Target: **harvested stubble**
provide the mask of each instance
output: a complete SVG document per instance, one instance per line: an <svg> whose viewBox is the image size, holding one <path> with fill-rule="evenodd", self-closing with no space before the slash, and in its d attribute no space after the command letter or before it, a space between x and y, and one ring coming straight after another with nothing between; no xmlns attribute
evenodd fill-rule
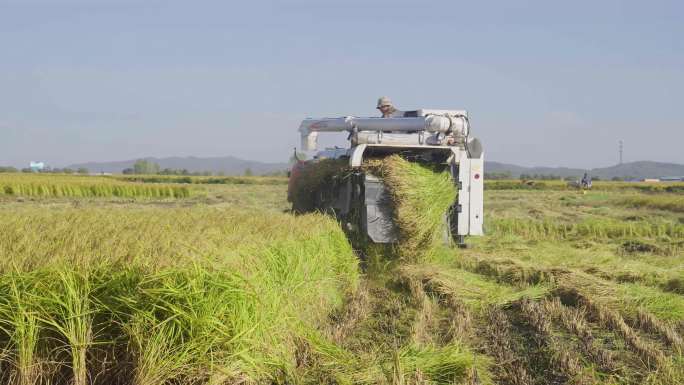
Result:
<svg viewBox="0 0 684 385"><path fill-rule="evenodd" d="M628 197L618 200L616 203L623 206L635 208L645 208L669 211L680 213L684 213L684 196L679 194L675 195L641 195Z"/></svg>
<svg viewBox="0 0 684 385"><path fill-rule="evenodd" d="M0 346L2 359L18 384L70 381L77 385L95 381L146 384L205 381L218 377L239 382L245 380L274 380L277 372L290 377L296 369L293 340L298 336L308 336L325 319L330 308L340 305L343 294L357 286L357 261L337 223L317 214L296 218L285 215L195 208L170 210L148 209L133 212L122 209L80 209L0 211Z"/></svg>
<svg viewBox="0 0 684 385"><path fill-rule="evenodd" d="M684 183L680 182L667 182L655 183L633 182L598 181L593 183L592 190L597 191L636 191L650 193L679 193L684 191ZM554 180L529 181L513 180L487 180L485 183L485 190L539 190L562 191L575 191L579 189L566 181Z"/></svg>
<svg viewBox="0 0 684 385"><path fill-rule="evenodd" d="M552 299L543 301L542 305L547 313L567 331L575 335L579 340L580 350L595 363L602 372L615 373L618 369L611 351L606 349L598 342L593 333L586 320L586 309L582 308L573 308L563 305L557 296Z"/></svg>
<svg viewBox="0 0 684 385"><path fill-rule="evenodd" d="M15 174L0 174L0 196L40 197L55 198L65 197L72 198L106 197L127 198L184 198L189 197L191 193L190 189L184 186L172 185L146 185L122 182L110 178L85 176L37 174L33 175Z"/></svg>
<svg viewBox="0 0 684 385"><path fill-rule="evenodd" d="M390 282L385 282L380 286L374 286L380 282L373 283L369 296L368 308L363 311L364 315L352 328L349 334L339 342L359 358L354 373L350 378L350 383L374 383L381 378L386 379L382 383L405 384L443 384L464 383L476 373L480 385L492 384L489 372L490 362L488 358L477 354L461 340L441 339L441 331L434 330L423 322L433 325L433 303L425 294L419 286L414 285L415 281L408 282L402 279L397 280L390 278Z"/></svg>
<svg viewBox="0 0 684 385"><path fill-rule="evenodd" d="M547 311L538 303L525 298L518 302L515 306L519 306L521 315L537 334L535 339L539 347L548 351L549 360L550 366L576 384L593 384L596 382L594 370L583 366L583 357L575 350L568 348L567 342L562 340L556 330L554 330L552 322Z"/></svg>
<svg viewBox="0 0 684 385"><path fill-rule="evenodd" d="M515 354L530 354L535 348L547 364L572 379L571 383L611 383L621 377L633 382L643 378L645 383L662 384L679 384L684 377L684 370L679 360L681 339L672 322L683 319L681 299L674 295L631 284L618 284L604 281L595 277L565 269L552 269L542 274L529 274L528 277L548 277L548 279L508 279L511 275L507 271L514 268L514 261L508 261L509 268L500 270L491 268L482 270L479 262L460 258L456 265L487 276L483 277L454 267L453 262L434 266L424 265L405 266L401 269L404 275L414 276L428 287L444 296L457 298L478 314L508 310L534 331L517 330L528 342L519 347ZM495 370L499 378L506 383L525 383L525 375L511 367L503 371ZM499 348L501 344L484 341L488 353L495 356L509 354ZM504 331L480 330L483 337L491 340ZM537 368L531 371L536 379L551 379ZM549 325L550 319L569 333L564 333ZM587 324L599 331L598 344ZM530 299L551 297L536 304ZM533 270L530 266L521 266L516 269ZM489 281L487 277L495 278L499 283ZM500 262L493 260L491 264L496 265ZM580 357L574 351L582 352Z"/></svg>

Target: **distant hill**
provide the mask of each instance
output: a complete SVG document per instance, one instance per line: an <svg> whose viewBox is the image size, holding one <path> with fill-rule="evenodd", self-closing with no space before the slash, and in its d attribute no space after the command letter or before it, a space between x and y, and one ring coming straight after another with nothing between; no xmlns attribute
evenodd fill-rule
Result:
<svg viewBox="0 0 684 385"><path fill-rule="evenodd" d="M596 168L589 170L576 168L554 167L526 167L497 162L485 162L485 171L488 173L498 173L509 172L513 178L517 178L522 174L532 175L536 174L541 175L555 175L563 177L580 176L585 172L589 172L591 176L603 179L610 179L615 177L624 178L634 178L638 179L666 177L671 176L684 176L684 165L680 164L667 163L648 161L637 161L608 167Z"/></svg>
<svg viewBox="0 0 684 385"><path fill-rule="evenodd" d="M684 165L680 164L665 163L648 161L640 161L638 162L624 163L620 165L602 168L596 168L591 171L592 174L603 178L612 178L613 176L642 178L653 178L673 176L684 176Z"/></svg>
<svg viewBox="0 0 684 385"><path fill-rule="evenodd" d="M512 177L517 178L522 174L533 175L554 175L564 177L578 177L589 171L592 176L604 179L610 179L614 177L639 179L672 176L684 176L684 165L679 164L645 161L632 162L613 166L587 170L578 168L554 167L527 167L492 161L486 161L485 166L486 173L510 173ZM191 172L210 171L215 174L221 172L227 175L241 175L248 168L256 175L286 170L290 167L285 163L269 163L245 160L230 156L223 157L210 157L206 158L194 157L140 158L159 164L161 168L180 169L186 169ZM132 167L137 159L109 162L93 162L70 165L69 168L75 169L84 167L93 172L121 173L123 169Z"/></svg>
<svg viewBox="0 0 684 385"><path fill-rule="evenodd" d="M126 168L131 168L137 159L142 159L159 164L161 169L186 169L191 172L198 172L209 171L215 174L222 172L226 175L242 175L248 167L254 175L259 175L286 170L289 168L288 163L269 163L245 160L230 156L201 158L192 157L176 157L158 158L150 157L127 160L123 161L103 162L90 162L70 165L69 168L76 169L82 167L86 168L91 172L120 173Z"/></svg>

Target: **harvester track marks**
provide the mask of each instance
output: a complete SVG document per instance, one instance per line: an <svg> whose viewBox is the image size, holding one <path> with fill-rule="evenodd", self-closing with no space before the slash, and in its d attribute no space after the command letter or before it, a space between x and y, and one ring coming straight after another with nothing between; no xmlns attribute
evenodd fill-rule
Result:
<svg viewBox="0 0 684 385"><path fill-rule="evenodd" d="M369 353L373 354L380 351L391 351L410 342L414 334L414 330L420 311L416 306L415 301L411 296L407 296L400 288L395 287L396 282L379 282L367 281L367 297L368 301L357 321L350 324L341 342L343 347L357 354Z"/></svg>
<svg viewBox="0 0 684 385"><path fill-rule="evenodd" d="M349 336L349 335L358 324L360 322L368 316L370 302L368 288L364 280L357 290L347 298L345 303L340 309L333 312L329 315L331 323L330 322L328 333L333 341L340 343Z"/></svg>
<svg viewBox="0 0 684 385"><path fill-rule="evenodd" d="M447 292L438 284L428 278L423 278L422 284L427 295L434 299L442 311L443 315L440 320L440 325L438 332L442 345L457 339L464 340L472 340L473 316L464 303L453 295Z"/></svg>
<svg viewBox="0 0 684 385"><path fill-rule="evenodd" d="M463 268L474 273L489 277L500 283L518 286L523 286L554 282L554 276L552 272L544 270L526 267L522 266L513 260L507 259L495 261L491 261L482 259L477 259L475 263L470 266L460 266Z"/></svg>
<svg viewBox="0 0 684 385"><path fill-rule="evenodd" d="M583 365L583 359L574 349L555 332L551 318L545 307L537 302L534 302L528 299L523 299L513 305L519 307L521 316L536 333L533 337L535 342L541 350L545 351L550 365L548 369L553 372L555 376L568 378L566 382L574 384L592 384L596 382L594 378Z"/></svg>
<svg viewBox="0 0 684 385"><path fill-rule="evenodd" d="M564 304L574 306L579 306L584 307L587 311L587 317L588 321L596 323L609 330L617 337L624 341L626 347L636 354L645 368L649 370L656 370L661 367L669 361L664 352L652 343L643 338L631 327L626 322L620 313L593 301L582 294L574 288L558 288L556 291Z"/></svg>
<svg viewBox="0 0 684 385"><path fill-rule="evenodd" d="M651 314L642 310L639 310L635 319L631 326L635 327L641 330L642 332L654 335L664 343L678 355L681 355L684 350L684 341L679 333L674 326L666 322L660 320Z"/></svg>
<svg viewBox="0 0 684 385"><path fill-rule="evenodd" d="M533 385L535 382L530 374L528 368L530 363L526 361L527 357L514 349L516 343L512 331L512 326L507 316L502 310L492 307L484 310L484 316L481 333L484 338L484 350L489 355L498 363L493 369L495 375L498 383L504 385Z"/></svg>
<svg viewBox="0 0 684 385"><path fill-rule="evenodd" d="M601 341L594 336L591 326L586 319L586 310L582 308L573 308L563 305L557 296L552 299L543 301L541 305L550 316L568 332L576 336L578 340L579 350L595 364L600 371L607 373L615 373L619 371L619 367L616 363L614 355L611 351L603 347Z"/></svg>
<svg viewBox="0 0 684 385"><path fill-rule="evenodd" d="M443 346L451 343L454 339L464 337L463 320L465 316L462 312L454 312L454 307L447 303L451 297L443 295L434 290L429 279L421 278L400 269L395 283L409 292L418 313L416 319L413 330L413 340L420 344L432 343L438 346Z"/></svg>
<svg viewBox="0 0 684 385"><path fill-rule="evenodd" d="M499 282L522 286L541 283L549 283L557 287L556 292L566 290L566 286L572 288L585 285L598 292L609 292L614 289L610 280L587 272L582 273L565 269L538 269L521 266L512 260L492 261L479 260L469 266L461 266L467 270L488 276ZM621 331L623 337L627 338L632 342L626 341L640 356L644 360L648 362L659 362L663 355L659 353L658 345L663 344L663 350L671 350L674 355L684 352L684 341L677 327L660 320L651 314L640 309L634 319L623 319L621 314L614 311L608 314L608 318L600 318L605 321L616 321L603 324L611 330ZM628 331L630 327L642 333L635 333ZM644 345L656 345L651 349ZM589 299L588 295L582 298ZM590 301L596 307L598 305Z"/></svg>

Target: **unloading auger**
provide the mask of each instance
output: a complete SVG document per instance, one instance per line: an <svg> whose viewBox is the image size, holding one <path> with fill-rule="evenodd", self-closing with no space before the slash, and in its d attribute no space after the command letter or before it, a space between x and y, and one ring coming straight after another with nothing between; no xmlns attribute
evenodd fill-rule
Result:
<svg viewBox="0 0 684 385"><path fill-rule="evenodd" d="M446 242L464 245L464 237L468 235L483 235L483 149L479 140L470 136L470 124L467 112L462 110L440 110L421 109L404 112L403 117L383 118L347 117L303 120L299 128L302 149L308 151L316 150L318 135L323 132L349 132L350 149L334 148L321 151L310 161L298 162L292 167L288 196L296 212L316 210L331 212L350 230L357 231L375 243L393 243L398 241L398 230L393 221L393 209L390 203L382 180L361 168L365 159L375 159L397 154L410 161L424 162L443 165L448 168L458 193L458 199L444 215L444 237ZM292 195L307 168L316 167L322 159L346 160L352 172L346 177L321 186L313 195L311 205L300 205Z"/></svg>

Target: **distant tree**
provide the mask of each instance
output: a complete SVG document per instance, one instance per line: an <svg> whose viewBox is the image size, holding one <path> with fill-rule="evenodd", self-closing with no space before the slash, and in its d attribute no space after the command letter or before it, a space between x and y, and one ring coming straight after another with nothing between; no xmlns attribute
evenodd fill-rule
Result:
<svg viewBox="0 0 684 385"><path fill-rule="evenodd" d="M611 181L623 181L623 179L621 177L615 176L611 178Z"/></svg>
<svg viewBox="0 0 684 385"><path fill-rule="evenodd" d="M76 172L79 174L89 174L89 170L88 169L84 167L81 167L76 170Z"/></svg>
<svg viewBox="0 0 684 385"><path fill-rule="evenodd" d="M504 172L485 173L485 179L495 180L506 179L511 179L512 177L511 173L508 170Z"/></svg>
<svg viewBox="0 0 684 385"><path fill-rule="evenodd" d="M290 170L275 170L277 171L273 171L266 173L262 174L265 176L269 176L273 177L280 176L289 176L289 174Z"/></svg>
<svg viewBox="0 0 684 385"><path fill-rule="evenodd" d="M246 168L243 175L246 176L253 176L253 172L252 172L251 168L247 167L249 168Z"/></svg>
<svg viewBox="0 0 684 385"><path fill-rule="evenodd" d="M0 173L15 173L19 171L14 167L8 166L10 167L0 167Z"/></svg>
<svg viewBox="0 0 684 385"><path fill-rule="evenodd" d="M218 172L217 175L220 176L224 176L226 175L225 171L222 170Z"/></svg>
<svg viewBox="0 0 684 385"><path fill-rule="evenodd" d="M122 172L123 174L128 175L135 174L135 170L132 168L125 168Z"/></svg>
<svg viewBox="0 0 684 385"><path fill-rule="evenodd" d="M158 174L160 170L160 166L153 162L147 160L141 159L137 160L133 166L134 174Z"/></svg>

